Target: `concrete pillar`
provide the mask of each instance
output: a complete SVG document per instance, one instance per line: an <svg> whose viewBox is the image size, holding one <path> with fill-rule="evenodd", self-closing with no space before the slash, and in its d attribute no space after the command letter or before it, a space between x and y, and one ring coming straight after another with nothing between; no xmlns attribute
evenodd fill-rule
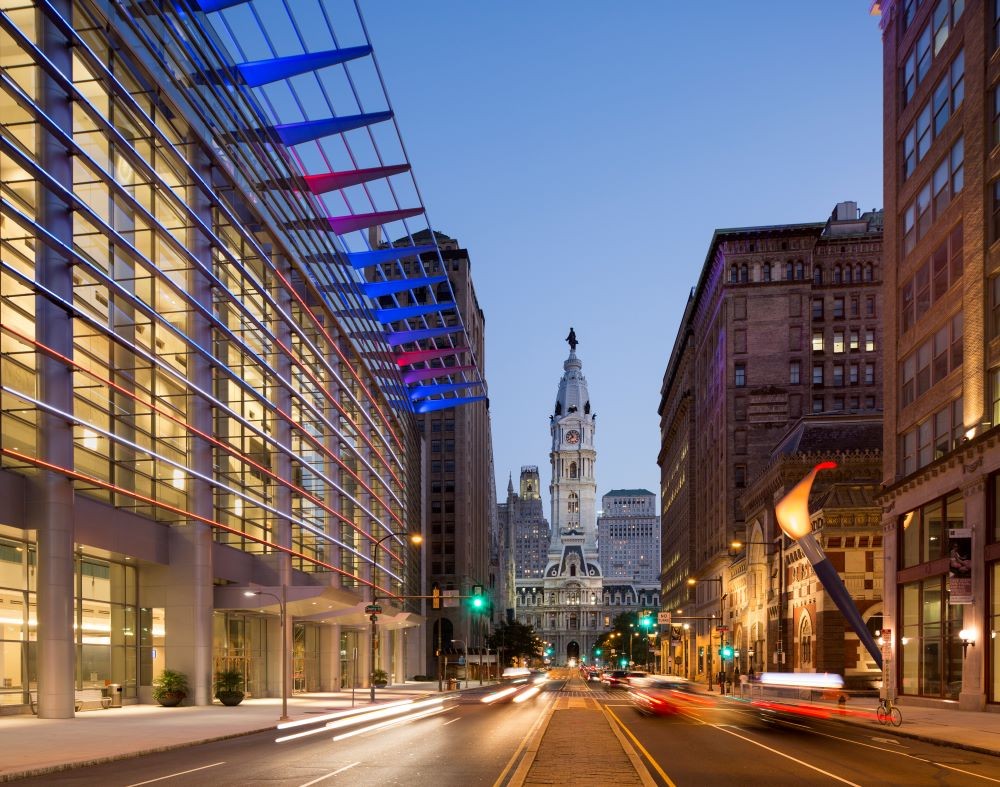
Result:
<svg viewBox="0 0 1000 787"><path fill-rule="evenodd" d="M44 470L30 479L29 502L30 522L37 532L38 556L37 610L38 618L38 715L42 718L72 718L74 714L75 663L74 618L74 512L72 484L66 476ZM73 427L64 417L38 412L37 455L43 460L65 468L73 468ZM41 294L35 299L37 339L44 345L68 357L72 357L72 321L67 313ZM65 364L42 353L36 355L39 398L65 412L73 411L72 376ZM39 283L67 301L72 301L72 267L67 255L38 242L37 275ZM58 240L72 247L72 214L63 199L40 184L38 188L38 222ZM72 189L72 160L68 151L55 137L39 125L39 154L42 167L65 187ZM72 112L69 97L57 82L39 70L39 97L42 108L60 129L72 134ZM46 13L39 13L39 44L56 68L68 77L73 73L68 40ZM69 19L72 4L67 0L54 0L54 10Z"/></svg>
<svg viewBox="0 0 1000 787"><path fill-rule="evenodd" d="M963 649L962 687L959 697L959 709L981 711L986 710L986 658L990 610L990 599L987 593L987 574L990 564L985 561L985 549L989 536L987 529L986 475L982 474L966 481L962 487L964 502L965 526L972 529L972 587L973 603L963 606L963 629L976 631L975 644Z"/></svg>
<svg viewBox="0 0 1000 787"><path fill-rule="evenodd" d="M206 706L212 702L212 616L214 607L211 528L197 519L173 524L170 545L170 563L167 579L171 586L165 602L165 652L167 668L186 673L189 687L187 703ZM208 483L192 475L187 480L187 500L189 511L201 517L214 518L213 490ZM195 473L209 477L213 476L213 456L211 443L193 436L189 441L187 464ZM186 398L187 419L194 429L211 434L214 428L211 408L206 399L192 393ZM188 357L188 376L193 387L208 392L213 390L212 368L205 357L191 352ZM206 317L192 311L187 316L186 331L195 346L212 348L212 329ZM187 289L193 300L211 310L212 296L208 278L193 267L189 272ZM188 240L188 248L203 265L212 267L210 240L198 228L192 228ZM189 196L192 211L211 227L211 210L207 195L192 186ZM207 181L211 182L210 162L199 148L197 165Z"/></svg>
<svg viewBox="0 0 1000 787"><path fill-rule="evenodd" d="M277 346L291 347L292 343L290 326L284 319L274 319L272 323L277 341L270 360L280 379L271 384L268 398L281 412L290 413L292 409L290 389L279 381L291 379L291 358ZM292 548L292 531L290 519L292 496L290 488L285 484L275 484L274 503L279 515L273 517L271 538L280 546ZM276 416L273 420L273 435L282 449L273 453L273 470L283 481L291 482L293 478L291 459L288 452L291 448L291 424L286 420ZM292 652L294 637L294 622L291 615L287 615L283 635L279 644L281 651L273 655L281 664L281 653L286 654L284 675L279 674L277 686L279 697L284 690L290 697L292 689ZM291 312L292 295L276 276L269 274L273 278L269 284L272 296L286 314ZM283 552L275 554L280 585L287 588L292 582L292 568L290 554ZM292 278L291 267L284 258L277 256L273 259L274 266L289 282Z"/></svg>

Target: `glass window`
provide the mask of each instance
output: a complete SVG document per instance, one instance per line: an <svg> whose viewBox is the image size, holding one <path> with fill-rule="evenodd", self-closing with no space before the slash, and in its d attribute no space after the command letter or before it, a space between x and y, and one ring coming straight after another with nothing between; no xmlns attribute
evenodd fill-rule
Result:
<svg viewBox="0 0 1000 787"><path fill-rule="evenodd" d="M746 385L746 367L744 363L737 363L735 366L735 376L734 383L736 387L742 387Z"/></svg>
<svg viewBox="0 0 1000 787"><path fill-rule="evenodd" d="M842 330L835 330L833 336L833 353L844 353L846 348L844 333Z"/></svg>
<svg viewBox="0 0 1000 787"><path fill-rule="evenodd" d="M824 349L824 339L822 331L814 331L812 338L812 348L814 352L822 352Z"/></svg>
<svg viewBox="0 0 1000 787"><path fill-rule="evenodd" d="M822 364L816 364L813 366L812 381L814 385L823 385L824 369Z"/></svg>
<svg viewBox="0 0 1000 787"><path fill-rule="evenodd" d="M800 384L800 361L792 361L789 365L789 380L790 384Z"/></svg>

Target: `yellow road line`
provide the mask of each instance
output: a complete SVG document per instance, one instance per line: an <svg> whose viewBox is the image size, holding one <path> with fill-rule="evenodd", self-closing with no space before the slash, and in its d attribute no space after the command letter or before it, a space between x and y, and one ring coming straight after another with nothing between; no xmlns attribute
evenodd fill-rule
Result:
<svg viewBox="0 0 1000 787"><path fill-rule="evenodd" d="M611 716L625 734L643 755L669 787L677 787L674 783L648 751L644 747L616 714L606 706L604 706L604 711Z"/></svg>

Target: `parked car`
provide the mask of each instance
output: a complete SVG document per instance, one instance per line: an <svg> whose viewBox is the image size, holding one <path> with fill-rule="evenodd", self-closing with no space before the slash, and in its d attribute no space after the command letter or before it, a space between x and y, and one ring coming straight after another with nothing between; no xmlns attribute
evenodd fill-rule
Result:
<svg viewBox="0 0 1000 787"><path fill-rule="evenodd" d="M674 715L686 704L686 697L690 697L692 692L689 682L682 678L671 676L666 677L652 676L633 679L630 683L629 690L630 697L640 712L652 715Z"/></svg>

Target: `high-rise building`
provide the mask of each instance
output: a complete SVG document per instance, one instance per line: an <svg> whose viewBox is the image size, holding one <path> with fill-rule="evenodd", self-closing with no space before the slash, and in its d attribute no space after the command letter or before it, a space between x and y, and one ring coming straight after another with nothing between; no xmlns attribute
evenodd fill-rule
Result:
<svg viewBox="0 0 1000 787"><path fill-rule="evenodd" d="M551 649L552 662L574 664L579 659L591 660L597 638L611 627L614 617L624 612L657 609L659 600L659 588L655 579L644 584L633 579L606 578L600 564L597 545L596 478L596 424L581 360L576 354L577 338L574 330L567 336L571 351L565 361L550 422L550 467L551 537L542 578L526 577L517 579L517 617L520 622L532 625ZM531 490L536 489L537 471L531 468L521 477Z"/></svg>
<svg viewBox="0 0 1000 787"><path fill-rule="evenodd" d="M1000 701L1000 649L990 634L1000 613L1000 597L993 590L1000 582L1000 339L1000 113L1000 5L994 0L885 1L873 3L873 14L880 11L883 34L885 247L885 436L883 493L886 569L885 620L893 648L894 690L971 711Z"/></svg>
<svg viewBox="0 0 1000 787"><path fill-rule="evenodd" d="M337 12L301 3L256 5L253 15L228 3L146 4L59 0L51 3L0 3L0 488L0 618L4 619L0 704L25 708L35 692L41 717L72 717L75 689L119 683L125 703L150 701L152 680L165 668L186 673L195 705L211 703L213 672L222 666L239 668L254 696L365 685L376 668L398 681L422 669L419 627L420 553L409 542L423 522L421 413L453 413L484 395L480 371L451 298L417 270L397 281L367 280L358 271L414 254L438 257L433 237L385 250L371 245L365 230L380 226L397 236L426 226L422 204L397 204L394 193L418 194L396 132L367 34L352 6ZM275 29L303 29L343 46L304 52L297 37L269 35ZM401 306L397 297L420 292L420 309ZM356 92L339 90L349 61ZM383 608L373 624L364 608L377 598ZM347 132L385 122L378 134ZM280 670L294 647L294 673ZM448 331L430 327L445 314ZM387 163L358 169L354 161Z"/></svg>
<svg viewBox="0 0 1000 787"><path fill-rule="evenodd" d="M859 213L854 202L841 202L826 222L720 229L714 233L697 286L692 290L664 377L660 407L663 553L661 580L663 598L693 617L687 662L702 680L713 674L713 631L705 620L720 613L733 539L746 539L746 517L740 498L749 483L770 463L773 449L791 426L806 414L878 413L882 408L881 331L882 211Z"/></svg>
<svg viewBox="0 0 1000 787"><path fill-rule="evenodd" d="M539 581L544 575L550 541L549 524L545 517L543 503L540 491L540 479L537 466L523 466L520 472L519 491L515 492L512 479L508 483L506 502L501 504L501 515L505 521L513 548L514 576L519 579Z"/></svg>
<svg viewBox="0 0 1000 787"><path fill-rule="evenodd" d="M602 509L597 521L599 562L606 578L624 579L643 584L658 584L660 571L660 526L656 506L656 494L644 489L622 489L610 491L602 497Z"/></svg>

